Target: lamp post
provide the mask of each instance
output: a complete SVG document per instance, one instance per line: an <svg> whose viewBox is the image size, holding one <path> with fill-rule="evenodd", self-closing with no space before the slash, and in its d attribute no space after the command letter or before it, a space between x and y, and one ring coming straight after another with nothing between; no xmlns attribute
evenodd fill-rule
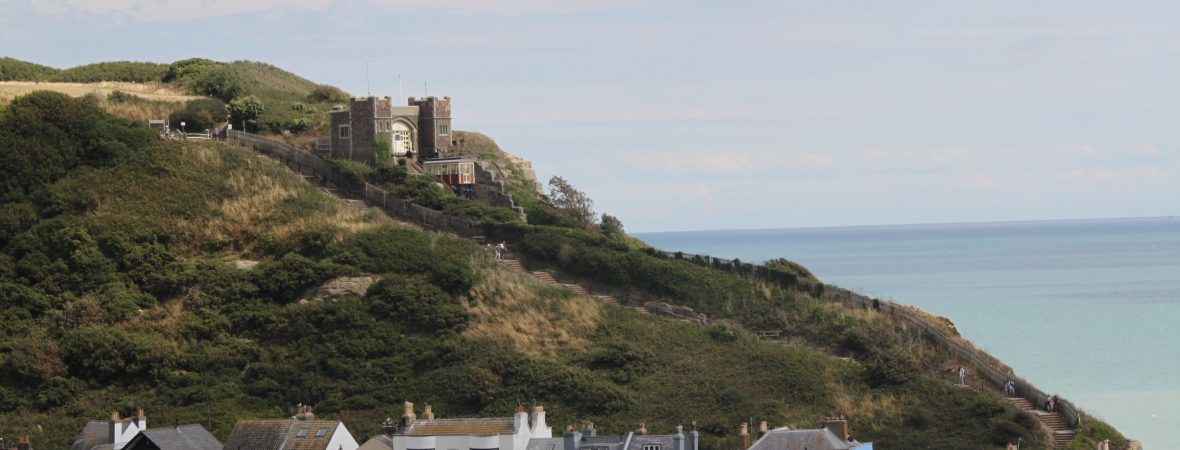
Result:
<svg viewBox="0 0 1180 450"><path fill-rule="evenodd" d="M182 128L182 135L186 134L185 133L185 128L186 122L182 121L181 120L180 124Z"/></svg>

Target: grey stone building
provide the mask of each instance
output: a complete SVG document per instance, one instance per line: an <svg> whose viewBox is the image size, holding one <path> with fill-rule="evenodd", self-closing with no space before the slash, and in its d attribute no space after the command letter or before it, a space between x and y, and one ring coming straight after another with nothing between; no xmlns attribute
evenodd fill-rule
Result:
<svg viewBox="0 0 1180 450"><path fill-rule="evenodd" d="M335 107L329 114L330 132L330 154L343 155L352 160L365 162L384 161L406 158L416 161L422 161L447 155L454 144L453 138L450 97L435 97L409 98L406 106L395 106L391 97L359 97L350 99L347 109L342 106Z"/></svg>

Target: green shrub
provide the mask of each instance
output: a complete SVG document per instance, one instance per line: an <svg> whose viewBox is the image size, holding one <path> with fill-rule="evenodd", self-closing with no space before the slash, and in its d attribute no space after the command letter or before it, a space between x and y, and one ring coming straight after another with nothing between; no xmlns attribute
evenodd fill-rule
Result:
<svg viewBox="0 0 1180 450"><path fill-rule="evenodd" d="M207 98L187 101L184 109L171 115L169 121L179 128L181 122L185 122L184 131L189 132L201 132L205 130L215 128L227 120L228 114L225 102L216 98Z"/></svg>

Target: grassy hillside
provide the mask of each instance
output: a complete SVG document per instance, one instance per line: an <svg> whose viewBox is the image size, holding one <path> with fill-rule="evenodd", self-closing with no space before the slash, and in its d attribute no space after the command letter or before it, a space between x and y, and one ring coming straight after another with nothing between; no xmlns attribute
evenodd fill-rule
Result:
<svg viewBox="0 0 1180 450"><path fill-rule="evenodd" d="M0 177L0 407L0 436L36 430L32 444L45 450L66 449L85 421L143 406L154 424L202 422L223 440L238 418L284 417L295 403L313 404L321 416L344 419L360 439L376 433L382 418L400 415L400 401L430 402L441 417L505 415L521 402L544 403L555 427L589 418L611 433L626 431L642 418L656 434L696 419L702 426L705 450L732 449L737 424L750 418L799 427L815 426L821 416L842 413L850 418L854 435L884 448L993 449L1012 437L1023 437L1026 449L1044 448L1046 437L1030 417L1011 408L995 392L952 386L943 372L956 363L884 312L846 308L740 275L747 265L709 266L665 258L601 231L506 222L487 229L493 238L509 240L512 250L600 285L629 291L637 298L664 298L709 313L715 324L704 326L648 316L558 290L501 267L471 242L394 223L370 213L345 208L276 163L227 145L156 143L142 124L109 116L91 101L43 92L18 99L0 113L0 156L7 160ZM305 290L333 277L362 274L381 277L363 297L346 296L333 301L301 301ZM788 342L755 341L745 329L787 329ZM241 257L262 261L254 270L242 270L229 263Z"/></svg>
<svg viewBox="0 0 1180 450"><path fill-rule="evenodd" d="M94 63L65 69L59 69L6 57L0 59L0 83L0 104L35 90L52 90L76 96L91 95L106 98L115 91L134 95L112 105L135 103L137 107L107 108L111 112L144 120L150 118L142 111L149 108L153 118L166 118L182 109L184 105L166 104L162 102L183 102L203 97L215 97L228 104L252 96L263 104L264 110L256 117L232 117L240 128L242 119L246 119L251 130L275 133L322 132L326 125L326 114L334 104L347 100L347 94L335 87L320 85L269 64L249 61L220 62L197 58L183 60L168 64L126 61ZM202 129L227 120L232 109L223 106L220 116L209 119L209 124L202 123L198 128Z"/></svg>

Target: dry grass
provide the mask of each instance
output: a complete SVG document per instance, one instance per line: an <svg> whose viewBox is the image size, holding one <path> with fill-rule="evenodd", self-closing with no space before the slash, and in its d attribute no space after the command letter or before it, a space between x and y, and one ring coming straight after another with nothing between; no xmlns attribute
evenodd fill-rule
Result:
<svg viewBox="0 0 1180 450"><path fill-rule="evenodd" d="M274 176L275 162L251 157L248 164L231 173L222 187L230 193L223 200L209 202L208 206L216 212L213 219L190 224L189 232L206 235L204 240L227 240L237 242L253 242L257 236L269 235L284 241L299 231L331 227L339 231L335 239L340 240L349 235L372 228L378 225L373 215L361 210L349 208L338 202L330 201L326 207L312 214L301 215L285 221L276 219L275 214L282 204L303 195L327 195L317 192L313 186L299 181L292 183L292 179ZM222 165L222 152L215 146L199 146L195 148L197 158L207 165Z"/></svg>
<svg viewBox="0 0 1180 450"><path fill-rule="evenodd" d="M478 271L482 281L462 299L471 319L465 335L477 339L510 344L523 353L534 356L554 356L562 348L579 347L587 344L583 337L595 329L603 317L602 305L591 297L573 295L563 289L545 285L531 276L504 268L493 262L489 264L477 260Z"/></svg>
<svg viewBox="0 0 1180 450"><path fill-rule="evenodd" d="M21 81L2 81L0 85L0 103L7 103L16 97L36 91L45 90L60 92L75 97L79 97L94 94L104 98L115 91L122 91L149 100L155 100L173 102L181 102L202 97L188 95L162 83L139 83L117 82L83 83L60 83Z"/></svg>

